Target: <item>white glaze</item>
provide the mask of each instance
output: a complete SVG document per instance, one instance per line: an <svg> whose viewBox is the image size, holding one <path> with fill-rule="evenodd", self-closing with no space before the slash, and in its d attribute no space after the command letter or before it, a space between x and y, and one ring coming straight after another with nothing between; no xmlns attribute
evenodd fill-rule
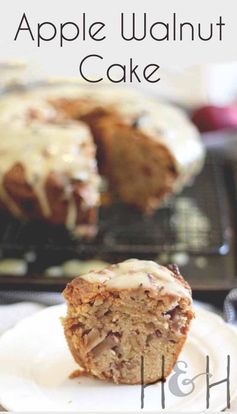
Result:
<svg viewBox="0 0 237 414"><path fill-rule="evenodd" d="M98 195L99 179L95 159L95 147L88 127L82 123L57 119L58 124L49 121L57 116L55 110L44 101L35 102L29 101L25 94L19 94L0 99L0 133L2 137L0 147L0 196L2 200L15 215L21 216L22 212L6 192L3 185L3 179L6 173L19 162L24 169L27 182L33 189L40 203L41 209L45 217L50 217L51 211L45 189L45 182L50 173L56 173L62 176L65 192L64 196L69 202L66 224L71 230L75 225L77 216L72 189L71 180L75 179L86 183L90 188L84 202L84 207L98 205ZM46 120L42 122L36 119L29 122L29 113L33 108Z"/></svg>
<svg viewBox="0 0 237 414"><path fill-rule="evenodd" d="M180 296L191 297L190 291L175 277L173 272L165 267L158 264L152 261L148 261L135 259L130 259L123 262L109 267L99 272L93 271L81 276L82 279L92 283L103 283L107 288L122 289L135 289L140 287L150 289L159 289L161 295L166 294L170 294Z"/></svg>
<svg viewBox="0 0 237 414"><path fill-rule="evenodd" d="M23 276L26 274L27 270L27 263L25 260L21 259L7 258L9 259L4 259L0 261L0 275L6 275Z"/></svg>

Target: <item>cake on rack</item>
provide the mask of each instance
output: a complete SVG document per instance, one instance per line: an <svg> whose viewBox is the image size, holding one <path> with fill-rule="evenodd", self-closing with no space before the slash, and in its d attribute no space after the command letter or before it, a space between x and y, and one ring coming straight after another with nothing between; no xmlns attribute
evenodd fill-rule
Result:
<svg viewBox="0 0 237 414"><path fill-rule="evenodd" d="M191 290L179 272L177 266L164 267L154 262L134 259L130 259L118 264L112 265L100 271L92 271L75 279L67 285L64 294L68 307L67 315L63 321L65 335L72 355L83 371L103 380L111 380L117 383L135 384L143 382L150 383L166 378L172 370L186 339L190 323L193 317ZM141 364L143 364L143 374L141 374Z"/></svg>
<svg viewBox="0 0 237 414"><path fill-rule="evenodd" d="M1 132L0 155L0 194L1 206L17 216L27 218L38 218L65 225L73 230L81 226L92 226L96 221L96 212L101 202L100 189L100 176L105 177L109 183L110 191L125 203L135 206L145 212L152 212L161 205L168 196L179 191L199 173L203 165L204 151L198 132L182 111L170 105L158 102L139 93L126 89L122 90L106 85L100 87L68 82L50 82L16 92L6 93L0 98L0 128Z"/></svg>

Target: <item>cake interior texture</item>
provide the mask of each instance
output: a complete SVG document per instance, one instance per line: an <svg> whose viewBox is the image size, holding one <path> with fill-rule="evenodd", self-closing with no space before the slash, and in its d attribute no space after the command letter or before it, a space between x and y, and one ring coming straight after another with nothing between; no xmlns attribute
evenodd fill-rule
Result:
<svg viewBox="0 0 237 414"><path fill-rule="evenodd" d="M172 191L175 180L178 176L178 172L175 166L175 161L171 154L163 144L150 138L140 131L136 124L125 123L116 111L102 110L98 107L97 109L85 109L80 100L68 102L67 100L59 100L52 103L56 108L62 111L62 113L71 119L84 121L90 127L97 149L97 159L100 174L108 180L109 186L112 194L127 204L135 205L138 209L147 212L152 211L162 203L166 195Z"/></svg>
<svg viewBox="0 0 237 414"><path fill-rule="evenodd" d="M131 259L120 264L111 266L106 270L98 272L92 272L88 275L77 278L66 287L64 294L68 304L68 313L63 323L66 338L70 349L75 359L82 369L98 378L126 384L150 383L165 379L171 371L185 342L190 322L193 317L192 304L189 287L176 270L174 272L153 262ZM144 368L142 374L141 367L142 357L144 362ZM110 276L116 272L116 276ZM160 274L161 278L156 276Z"/></svg>
<svg viewBox="0 0 237 414"><path fill-rule="evenodd" d="M95 141L98 149L98 165L102 175L105 175L113 192L124 202L135 206L142 211L151 212L163 202L167 194L171 193L173 188L174 182L178 175L172 156L162 144L151 140L144 134L135 127L120 124L118 121L111 124L111 121L104 118L97 122L93 128Z"/></svg>

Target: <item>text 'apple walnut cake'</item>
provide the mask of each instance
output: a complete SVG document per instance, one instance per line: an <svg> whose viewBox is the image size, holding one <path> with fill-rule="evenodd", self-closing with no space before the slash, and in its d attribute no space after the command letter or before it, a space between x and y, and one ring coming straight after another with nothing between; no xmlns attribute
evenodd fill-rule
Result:
<svg viewBox="0 0 237 414"><path fill-rule="evenodd" d="M187 283L180 274L176 266L164 267L154 262L134 259L130 259L118 264L112 265L100 271L92 271L75 279L67 285L64 294L68 307L67 315L63 320L65 336L72 354L76 361L85 372L104 380L111 380L117 383L137 384L141 382L142 374L144 383L150 383L166 378L171 371L185 342L191 321L193 317L191 290ZM141 366L142 356L144 363L144 372L141 374Z"/></svg>
<svg viewBox="0 0 237 414"><path fill-rule="evenodd" d="M97 210L101 203L100 188L100 177L104 176L108 181L112 192L124 202L135 206L143 211L153 211L170 195L182 189L203 168L204 150L198 132L182 111L167 104L157 102L131 90L123 90L104 85L100 87L58 82L42 85L19 91L6 94L0 98L0 129L1 133L0 152L0 193L1 207L6 209L16 216L30 219L39 218L57 224L62 224L73 230L84 225L93 225L96 221Z"/></svg>

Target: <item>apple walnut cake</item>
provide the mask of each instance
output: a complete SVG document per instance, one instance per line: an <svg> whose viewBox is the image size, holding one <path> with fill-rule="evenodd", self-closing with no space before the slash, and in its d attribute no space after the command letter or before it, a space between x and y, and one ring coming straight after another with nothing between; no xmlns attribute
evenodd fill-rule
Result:
<svg viewBox="0 0 237 414"><path fill-rule="evenodd" d="M106 85L100 87L58 82L6 94L0 98L0 128L1 132L0 155L0 207L19 217L33 219L38 218L57 224L62 224L73 230L86 225L93 226L96 222L97 210L101 203L100 189L101 175L106 178L113 194L125 203L133 205L146 213L158 208L168 196L181 190L203 168L204 150L198 132L181 110L170 105L162 103L130 90L122 90Z"/></svg>
<svg viewBox="0 0 237 414"><path fill-rule="evenodd" d="M77 278L68 284L63 293L68 305L67 315L63 321L65 335L70 349L75 360L85 372L104 380L111 380L117 383L136 384L141 382L141 357L143 357L144 365L144 383L151 383L166 378L171 371L176 361L186 339L190 323L194 315L192 308L192 300L190 287L180 274L176 266L163 267L154 262L134 259L130 259L118 264L112 265L100 271L92 271Z"/></svg>

